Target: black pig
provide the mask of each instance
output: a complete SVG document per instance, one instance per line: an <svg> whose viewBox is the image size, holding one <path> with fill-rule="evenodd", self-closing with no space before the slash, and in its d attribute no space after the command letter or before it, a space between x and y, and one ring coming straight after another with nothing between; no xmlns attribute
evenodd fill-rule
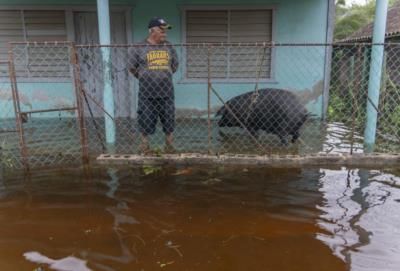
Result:
<svg viewBox="0 0 400 271"><path fill-rule="evenodd" d="M287 136L292 135L291 143L294 143L299 138L299 130L309 116L308 112L305 108L299 101L296 95L286 90L276 89L261 89L257 92L251 91L235 97L226 102L226 106L224 106L217 111L216 116L222 116L218 123L219 127L238 127L245 128L256 138L258 130L264 130L265 132L274 134L278 136L283 144L287 144Z"/></svg>

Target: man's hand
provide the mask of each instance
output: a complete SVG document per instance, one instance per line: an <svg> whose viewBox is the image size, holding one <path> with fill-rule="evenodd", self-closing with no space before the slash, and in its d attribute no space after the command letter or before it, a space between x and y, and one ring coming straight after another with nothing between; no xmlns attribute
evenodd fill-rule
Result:
<svg viewBox="0 0 400 271"><path fill-rule="evenodd" d="M131 73L137 78L138 78L138 73L137 69L133 68L130 68L129 71Z"/></svg>

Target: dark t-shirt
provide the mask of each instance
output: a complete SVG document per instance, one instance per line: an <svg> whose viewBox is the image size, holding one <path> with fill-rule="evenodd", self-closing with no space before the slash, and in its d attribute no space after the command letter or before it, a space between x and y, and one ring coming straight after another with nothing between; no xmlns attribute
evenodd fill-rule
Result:
<svg viewBox="0 0 400 271"><path fill-rule="evenodd" d="M176 51L169 42L157 45L152 45L146 40L137 44L133 47L129 48L129 60L128 67L132 68L136 71L135 75L139 80L139 97L148 98L157 98L174 97L174 90L172 78L172 74L178 69L178 59Z"/></svg>

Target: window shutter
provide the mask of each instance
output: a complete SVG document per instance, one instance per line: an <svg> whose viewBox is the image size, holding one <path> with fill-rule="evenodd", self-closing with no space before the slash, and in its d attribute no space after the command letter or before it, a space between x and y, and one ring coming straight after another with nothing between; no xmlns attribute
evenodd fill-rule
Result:
<svg viewBox="0 0 400 271"><path fill-rule="evenodd" d="M29 75L32 77L56 78L63 77L69 77L69 51L67 46L59 46L33 45L28 47L28 58L27 56ZM24 11L24 17L27 41L35 41L39 42L52 41L67 41L67 36L65 18L65 11L50 11L30 10L28 11Z"/></svg>
<svg viewBox="0 0 400 271"><path fill-rule="evenodd" d="M230 41L232 42L249 43L264 42L268 43L272 41L272 10L231 10L230 29ZM250 46L243 46L239 47L234 47L230 49L230 54L229 61L230 71L229 78L257 78L259 73L260 78L270 78L271 68L271 48L266 48Z"/></svg>
<svg viewBox="0 0 400 271"><path fill-rule="evenodd" d="M39 42L50 41L67 41L67 33L65 19L65 12L61 10L60 11L20 10L5 10L0 12L0 59L8 60L8 42L12 42L27 41L31 42L35 41ZM69 77L69 52L67 46L59 47L40 45L32 45L28 46L22 45L18 45L15 49L14 56L17 76L22 77L57 77Z"/></svg>
<svg viewBox="0 0 400 271"><path fill-rule="evenodd" d="M228 11L199 11L187 11L186 16L186 43L224 43L228 42ZM187 47L187 51L186 72L187 78L208 78L208 48L200 45L198 46L191 46ZM227 65L228 61L226 48L221 47L219 48L215 48L210 51L210 62L211 70L210 70L212 78L225 78L227 75Z"/></svg>
<svg viewBox="0 0 400 271"><path fill-rule="evenodd" d="M231 10L230 29L230 42L245 42L249 43L260 42L270 42L272 39L272 10Z"/></svg>
<svg viewBox="0 0 400 271"><path fill-rule="evenodd" d="M266 42L268 43L272 41L272 10L226 10L190 10L186 11L186 39L187 43L199 43L201 44L196 46L189 46L186 53L187 59L186 64L187 78L207 78L208 74L208 54L207 49L201 43L246 43ZM260 78L270 78L271 70L271 48L265 48L242 45L244 46L220 47L216 46L211 50L210 61L211 77L225 79L246 79L257 78L260 72Z"/></svg>
<svg viewBox="0 0 400 271"><path fill-rule="evenodd" d="M65 19L65 11L42 11L30 10L28 11L24 11L24 17L26 32L27 41L36 41L40 42L45 41L66 41L67 37Z"/></svg>
<svg viewBox="0 0 400 271"><path fill-rule="evenodd" d="M21 11L9 11L5 10L0 12L0 60L8 60L8 42L13 41L24 41L23 24L22 25Z"/></svg>

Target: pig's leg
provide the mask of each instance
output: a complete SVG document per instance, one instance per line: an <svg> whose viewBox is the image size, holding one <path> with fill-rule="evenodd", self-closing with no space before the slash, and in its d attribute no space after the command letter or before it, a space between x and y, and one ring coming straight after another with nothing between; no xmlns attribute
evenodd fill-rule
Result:
<svg viewBox="0 0 400 271"><path fill-rule="evenodd" d="M282 145L288 145L288 141L287 138L288 134L287 133L283 131L280 131L275 134L279 137L279 138L281 142Z"/></svg>
<svg viewBox="0 0 400 271"><path fill-rule="evenodd" d="M296 131L292 134L293 136L291 142L294 143L296 142L300 135L299 136L299 131L298 130Z"/></svg>

